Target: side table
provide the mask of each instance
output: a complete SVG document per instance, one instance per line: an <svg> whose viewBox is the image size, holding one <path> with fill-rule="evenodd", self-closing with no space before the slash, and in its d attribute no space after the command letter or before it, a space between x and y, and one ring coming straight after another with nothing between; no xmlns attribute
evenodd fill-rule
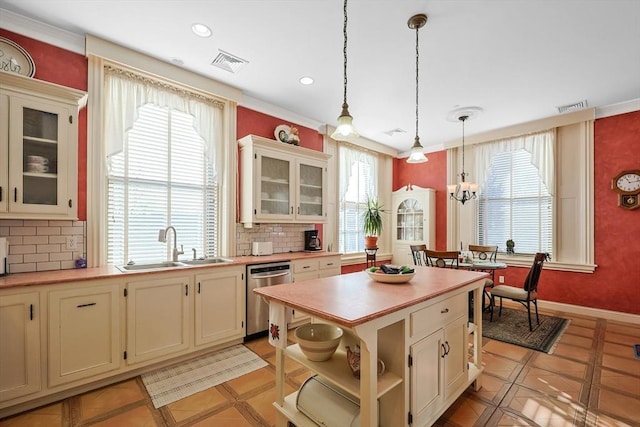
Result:
<svg viewBox="0 0 640 427"><path fill-rule="evenodd" d="M368 268L374 266L376 266L376 255L378 248L379 247L374 247L376 248L365 248L366 260L366 267Z"/></svg>

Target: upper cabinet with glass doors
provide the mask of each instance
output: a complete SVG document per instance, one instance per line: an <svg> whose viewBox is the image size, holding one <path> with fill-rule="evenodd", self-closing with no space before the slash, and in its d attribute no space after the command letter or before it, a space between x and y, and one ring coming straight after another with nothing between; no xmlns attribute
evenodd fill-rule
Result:
<svg viewBox="0 0 640 427"><path fill-rule="evenodd" d="M424 244L429 249L435 249L435 190L420 187L416 185L408 185L392 193L392 229L393 264L412 265L413 261L410 246Z"/></svg>
<svg viewBox="0 0 640 427"><path fill-rule="evenodd" d="M41 219L77 219L77 174L78 110L86 104L86 93L50 83L5 72L0 73L0 218Z"/></svg>
<svg viewBox="0 0 640 427"><path fill-rule="evenodd" d="M252 227L253 223L295 222L300 223L321 223L326 221L327 209L327 164L330 156L324 153L252 135L248 135L238 141L241 161L241 211L240 218L245 227Z"/></svg>

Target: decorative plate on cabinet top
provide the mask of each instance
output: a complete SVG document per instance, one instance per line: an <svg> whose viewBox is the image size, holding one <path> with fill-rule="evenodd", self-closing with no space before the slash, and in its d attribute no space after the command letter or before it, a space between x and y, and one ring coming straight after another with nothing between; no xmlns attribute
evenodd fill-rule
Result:
<svg viewBox="0 0 640 427"><path fill-rule="evenodd" d="M274 134L276 140L280 142L287 143L289 140L291 128L289 126L285 125L280 125L275 128Z"/></svg>
<svg viewBox="0 0 640 427"><path fill-rule="evenodd" d="M16 43L4 37L0 37L0 69L1 71L13 73L28 77L33 77L35 73L35 64L31 56L26 50Z"/></svg>

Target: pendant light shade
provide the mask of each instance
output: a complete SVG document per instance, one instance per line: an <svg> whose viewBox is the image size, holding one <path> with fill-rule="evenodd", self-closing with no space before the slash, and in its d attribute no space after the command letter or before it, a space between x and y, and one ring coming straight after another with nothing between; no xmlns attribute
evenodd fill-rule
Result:
<svg viewBox="0 0 640 427"><path fill-rule="evenodd" d="M335 131L332 133L331 138L338 141L353 141L357 139L359 135L354 128L352 122L353 119L348 110L347 95L347 15L347 0L344 0L344 5L343 10L344 14L343 37L344 35L343 54L344 61L343 62L343 101L341 114L338 118L338 123Z"/></svg>
<svg viewBox="0 0 640 427"><path fill-rule="evenodd" d="M418 14L411 17L408 22L408 28L416 30L416 77L415 100L415 137L413 146L411 148L411 153L407 160L407 163L423 163L428 161L428 160L424 153L424 149L420 143L420 139L418 134L419 114L419 47L419 29L425 25L427 21L427 16L424 14Z"/></svg>

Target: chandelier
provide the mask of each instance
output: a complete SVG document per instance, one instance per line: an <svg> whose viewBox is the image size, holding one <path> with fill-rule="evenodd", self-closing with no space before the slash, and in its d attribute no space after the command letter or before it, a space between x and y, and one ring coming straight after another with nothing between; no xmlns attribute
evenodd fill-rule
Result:
<svg viewBox="0 0 640 427"><path fill-rule="evenodd" d="M338 124L335 130L331 136L332 139L339 141L352 141L358 138L359 136L358 132L354 129L352 122L353 119L348 110L347 95L347 0L345 0L343 9L344 14L343 37L344 35L343 54L344 59L343 64L343 101L341 114L338 118Z"/></svg>
<svg viewBox="0 0 640 427"><path fill-rule="evenodd" d="M462 204L471 199L475 199L478 188L478 184L466 182L466 178L467 174L464 169L464 160L465 156L464 145L464 123L470 117L467 115L462 115L457 118L462 122L462 164L461 183L446 185L451 199L461 202Z"/></svg>
<svg viewBox="0 0 640 427"><path fill-rule="evenodd" d="M419 100L418 96L419 82L419 39L418 35L419 29L425 25L427 21L427 16L424 14L418 14L411 17L408 22L408 28L416 30L416 77L415 100L415 136L414 143L411 149L410 155L407 160L407 163L423 163L428 161L428 160L424 153L424 148L420 143L420 139L418 134Z"/></svg>

